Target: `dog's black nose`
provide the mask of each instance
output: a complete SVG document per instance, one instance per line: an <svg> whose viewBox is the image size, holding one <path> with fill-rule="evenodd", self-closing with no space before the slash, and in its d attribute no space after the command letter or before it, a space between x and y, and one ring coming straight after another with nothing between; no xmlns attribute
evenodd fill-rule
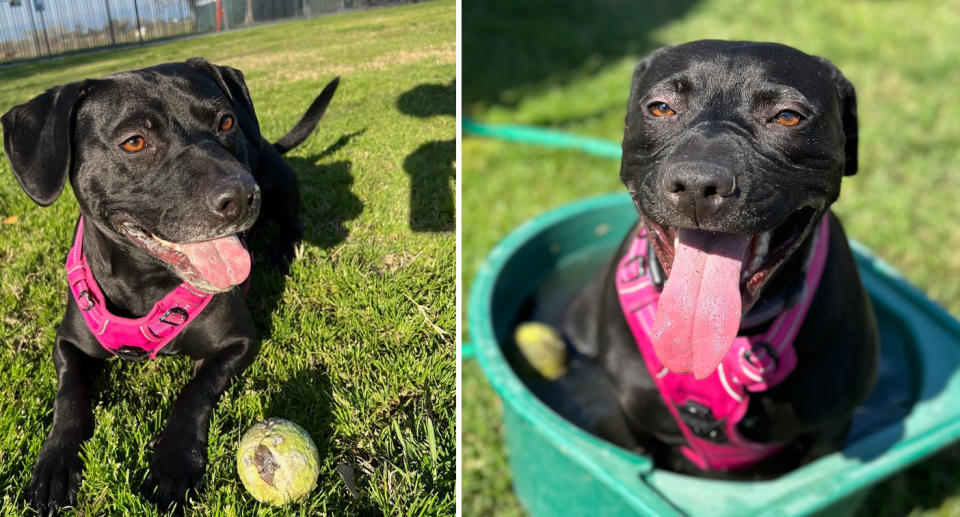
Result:
<svg viewBox="0 0 960 517"><path fill-rule="evenodd" d="M223 180L208 192L206 200L208 207L225 222L230 223L243 220L251 213L259 210L261 192L259 186L252 178L242 177L236 177Z"/></svg>
<svg viewBox="0 0 960 517"><path fill-rule="evenodd" d="M681 215L693 221L702 222L716 214L736 196L736 179L733 171L728 167L716 164L697 162L680 162L666 168L661 184L665 197Z"/></svg>

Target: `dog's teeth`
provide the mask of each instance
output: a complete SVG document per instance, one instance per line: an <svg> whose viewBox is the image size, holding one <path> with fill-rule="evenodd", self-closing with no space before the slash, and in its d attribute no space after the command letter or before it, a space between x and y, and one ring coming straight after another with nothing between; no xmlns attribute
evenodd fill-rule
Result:
<svg viewBox="0 0 960 517"><path fill-rule="evenodd" d="M676 234L673 242L674 250L676 250L679 246L679 233Z"/></svg>
<svg viewBox="0 0 960 517"><path fill-rule="evenodd" d="M746 280L750 277L752 273L748 270L745 271L744 270L741 276L741 281L745 281Z"/></svg>
<svg viewBox="0 0 960 517"><path fill-rule="evenodd" d="M756 272L760 267L763 263L764 257L760 256L755 256L750 262L748 267L748 271L752 272Z"/></svg>
<svg viewBox="0 0 960 517"><path fill-rule="evenodd" d="M769 245L770 237L769 232L764 232L757 238L754 247L754 254L757 256L765 256L769 249Z"/></svg>

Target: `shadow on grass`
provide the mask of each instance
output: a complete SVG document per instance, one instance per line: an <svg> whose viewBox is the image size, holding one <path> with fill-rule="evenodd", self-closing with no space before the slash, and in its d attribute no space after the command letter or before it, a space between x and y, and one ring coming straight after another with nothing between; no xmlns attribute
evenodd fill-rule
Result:
<svg viewBox="0 0 960 517"><path fill-rule="evenodd" d="M454 161L455 157L455 140L426 142L404 160L404 168L411 177L410 204L410 228L418 232L432 232L453 231L455 227L454 197L449 181L455 177Z"/></svg>
<svg viewBox="0 0 960 517"><path fill-rule="evenodd" d="M317 160L321 160L335 153L347 145L354 138L362 135L366 132L366 128L342 135L338 140L331 144L323 151L314 158Z"/></svg>
<svg viewBox="0 0 960 517"><path fill-rule="evenodd" d="M337 161L329 163L317 163L346 145L354 137L361 134L366 130L360 130L342 136L321 153L310 157L286 157L287 161L295 171L299 182L301 205L300 218L304 228L303 242L325 249L335 246L346 239L349 232L345 223L359 216L363 209L363 204L351 190L354 181L351 172L351 161ZM251 236L251 246L256 258L247 302L253 314L260 336L270 336L272 329L270 315L274 312L285 288L286 276L283 272L267 265L266 256L273 227L267 226L262 231Z"/></svg>
<svg viewBox="0 0 960 517"><path fill-rule="evenodd" d="M455 178L455 139L425 142L404 160L404 169L411 176L409 219L411 229L418 232L432 232L453 231L455 227L455 208L454 195L449 182ZM422 84L400 95L396 101L397 107L402 113L422 118L437 116L455 116L455 80L447 84Z"/></svg>
<svg viewBox="0 0 960 517"><path fill-rule="evenodd" d="M447 84L421 84L400 95L396 101L397 107L402 113L423 118L440 115L455 116L456 103L455 92L455 80Z"/></svg>
<svg viewBox="0 0 960 517"><path fill-rule="evenodd" d="M577 76L591 75L608 64L625 56L645 54L661 45L651 37L653 32L688 13L698 1L694 0L677 0L669 2L639 2L631 0L606 0L602 2L584 2L576 0L491 0L480 2L465 2L462 8L463 103L465 113L474 112L487 104L514 105L525 95L539 91L547 84L562 84Z"/></svg>
<svg viewBox="0 0 960 517"><path fill-rule="evenodd" d="M364 132L361 130L344 136L320 154L307 158L292 157L287 160L297 173L301 194L301 217L304 227L304 241L325 249L336 245L344 241L349 233L344 223L359 216L363 210L363 203L351 190L354 180L351 173L352 163L344 160L329 163L317 164L323 157L332 153L330 149L336 146L343 147L354 137Z"/></svg>
<svg viewBox="0 0 960 517"><path fill-rule="evenodd" d="M307 368L298 372L285 382L279 393L272 398L264 413L272 418L282 418L295 422L306 430L314 441L321 459L329 452L329 437L331 430L331 421L332 391L331 384L325 372L312 368Z"/></svg>

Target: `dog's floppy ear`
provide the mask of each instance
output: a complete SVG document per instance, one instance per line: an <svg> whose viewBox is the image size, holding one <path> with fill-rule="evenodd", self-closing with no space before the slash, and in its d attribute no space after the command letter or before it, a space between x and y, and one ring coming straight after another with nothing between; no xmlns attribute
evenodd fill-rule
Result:
<svg viewBox="0 0 960 517"><path fill-rule="evenodd" d="M252 145L259 147L260 141L260 129L250 94L241 71L228 66L221 66L212 64L200 57L196 57L187 60L187 64L201 69L209 73L219 86L230 99L237 110L238 119L241 128Z"/></svg>
<svg viewBox="0 0 960 517"><path fill-rule="evenodd" d="M855 88L851 82L842 74L838 68L825 58L818 57L828 70L834 83L838 98L845 141L844 151L845 155L845 164L844 175L854 175L858 169L858 123Z"/></svg>
<svg viewBox="0 0 960 517"><path fill-rule="evenodd" d="M14 107L0 118L4 135L4 148L15 177L22 188L33 201L42 206L48 206L56 200L62 191L72 166L73 156L73 129L76 109L85 92L87 81L82 81L51 88L28 102Z"/></svg>

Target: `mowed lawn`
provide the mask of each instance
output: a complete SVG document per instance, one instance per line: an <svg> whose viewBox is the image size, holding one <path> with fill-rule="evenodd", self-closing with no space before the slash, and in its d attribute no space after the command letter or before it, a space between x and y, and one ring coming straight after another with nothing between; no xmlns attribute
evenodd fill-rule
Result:
<svg viewBox="0 0 960 517"><path fill-rule="evenodd" d="M212 417L206 491L193 502L192 515L293 515L450 514L454 511L455 269L454 204L455 2L441 1L284 23L136 48L45 61L0 70L0 113L59 83L198 56L243 70L266 138L274 141L292 127L327 81L341 75L341 85L316 133L287 156L300 180L306 233L300 256L286 277L267 267L263 254L257 257L249 300L262 339L261 352L250 369L227 391ZM5 158L0 159L0 430L0 515L27 515L24 498L31 470L51 421L56 380L50 349L67 298L63 266L78 208L70 189L50 208L38 208L20 190ZM149 442L160 434L175 397L190 377L190 362L183 357L140 363L111 362L98 384L95 433L84 449L85 476L79 496L79 515L156 515L156 511L136 494L151 457ZM258 504L243 488L235 471L235 449L244 430L266 417L287 417L308 430L319 448L321 460L318 488L303 502L278 509Z"/></svg>
<svg viewBox="0 0 960 517"><path fill-rule="evenodd" d="M463 3L463 83L465 115L487 122L532 124L620 142L630 75L638 59L658 46L708 38L778 41L831 59L857 87L860 130L860 170L856 176L845 178L839 202L834 206L849 234L867 245L953 314L960 316L960 127L960 1L810 3L715 0L644 3L624 0L584 3L571 0L518 2L498 1ZM464 293L469 293L471 280L490 248L521 222L548 209L591 195L622 191L617 162L561 150L548 149L464 135L462 155ZM510 491L510 476L503 450L500 404L474 361L465 361L463 377L463 427L464 515L517 515L523 511ZM876 487L860 515L960 515L960 448L933 457Z"/></svg>

